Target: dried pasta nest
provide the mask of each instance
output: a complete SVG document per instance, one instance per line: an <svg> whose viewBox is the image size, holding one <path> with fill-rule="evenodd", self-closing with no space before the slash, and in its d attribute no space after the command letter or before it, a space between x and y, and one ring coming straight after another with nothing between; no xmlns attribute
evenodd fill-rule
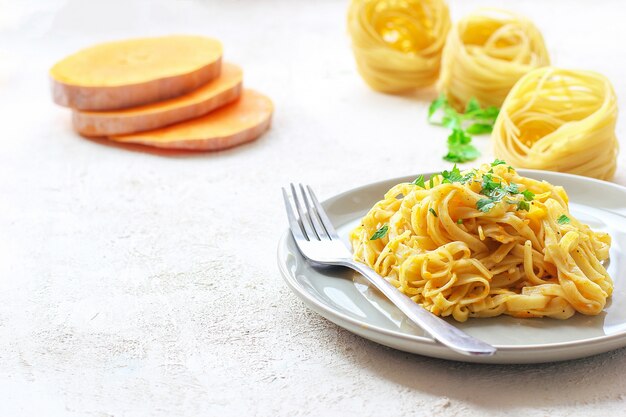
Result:
<svg viewBox="0 0 626 417"><path fill-rule="evenodd" d="M371 88L382 92L397 93L434 84L439 74L441 55L446 36L451 26L448 8L443 0L352 0L348 15L348 28L351 36L353 49L359 73Z"/></svg>
<svg viewBox="0 0 626 417"><path fill-rule="evenodd" d="M523 16L511 12L494 9L480 9L459 21L450 32L443 52L441 76L437 86L453 106L461 110L473 96L484 106L493 106L500 107L511 88L523 75L536 68L549 65L550 61L541 33L532 22Z"/></svg>
<svg viewBox="0 0 626 417"><path fill-rule="evenodd" d="M501 109L492 134L495 155L518 167L565 172L607 180L615 173L618 150L618 141L615 134L617 115L616 95L608 79L602 75L591 71L569 70L547 67L532 71L522 78L511 91Z"/></svg>

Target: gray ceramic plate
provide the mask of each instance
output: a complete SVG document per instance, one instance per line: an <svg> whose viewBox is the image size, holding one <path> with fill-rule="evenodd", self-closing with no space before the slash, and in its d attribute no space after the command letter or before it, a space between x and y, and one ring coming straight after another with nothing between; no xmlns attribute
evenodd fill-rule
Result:
<svg viewBox="0 0 626 417"><path fill-rule="evenodd" d="M592 317L577 314L568 320L538 319L517 319L506 316L482 319L471 319L464 323L450 322L472 335L496 346L499 352L491 357L470 357L458 354L436 342L419 328L404 318L403 314L381 294L367 286L359 275L344 269L316 269L310 266L300 254L289 232L285 232L278 245L278 263L281 273L292 290L312 309L334 323L365 338L400 350L433 357L472 362L497 363L537 363L572 359L593 355L626 346L626 188L610 183L582 177L552 172L519 170L522 175L564 186L570 198L570 212L594 229L609 232L612 240L608 270L615 283L614 293L602 314ZM340 235L347 241L347 235L360 219L389 188L400 182L414 180L414 176L409 178L398 178L371 184L348 191L327 200L323 204Z"/></svg>

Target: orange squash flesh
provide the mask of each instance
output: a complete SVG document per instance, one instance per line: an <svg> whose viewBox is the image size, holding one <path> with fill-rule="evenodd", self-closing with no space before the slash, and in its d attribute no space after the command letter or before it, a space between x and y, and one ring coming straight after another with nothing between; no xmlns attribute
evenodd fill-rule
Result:
<svg viewBox="0 0 626 417"><path fill-rule="evenodd" d="M141 105L178 96L191 91L220 75L222 46L219 41L209 38L197 36L167 36L165 37L132 39L101 44L82 50L56 63L51 69L53 99L58 104L81 110L111 110Z"/></svg>
<svg viewBox="0 0 626 417"><path fill-rule="evenodd" d="M239 100L232 103L201 117L159 129L130 135L109 136L109 139L117 142L141 144L160 148L205 151L216 151L236 146L256 139L270 127L273 110L273 104L269 98L253 90L245 89Z"/></svg>
<svg viewBox="0 0 626 417"><path fill-rule="evenodd" d="M91 111L73 111L73 127L81 135L95 137L128 134L155 129L202 116L239 98L242 88L243 73L240 67L224 62L220 76L190 93L168 100L131 108L119 110L95 112Z"/></svg>

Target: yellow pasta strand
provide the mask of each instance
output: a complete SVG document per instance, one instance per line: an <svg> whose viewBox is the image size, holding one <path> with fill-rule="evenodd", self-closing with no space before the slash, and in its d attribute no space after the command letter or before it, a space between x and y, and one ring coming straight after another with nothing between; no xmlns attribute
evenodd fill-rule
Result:
<svg viewBox="0 0 626 417"><path fill-rule="evenodd" d="M471 317L491 317L503 314L519 317L546 317L565 319L577 312L589 315L600 314L613 290L613 283L603 264L608 258L611 240L609 234L593 231L570 214L567 195L562 187L520 176L515 170L505 165L483 165L481 169L463 172L464 180L444 181L442 175L434 176L432 188L427 181L423 186L403 182L390 189L381 201L377 202L350 235L355 259L370 266L400 290L432 313L464 321ZM478 201L486 197L482 192L485 178L514 190L488 210L482 211L477 208ZM388 225L388 232L382 238L371 240L372 235L383 225ZM535 194L527 211L520 202L526 202L525 190Z"/></svg>
<svg viewBox="0 0 626 417"><path fill-rule="evenodd" d="M383 92L396 93L433 84L436 80L439 73L441 54L446 36L451 25L448 8L443 0L352 0L348 14L348 29L351 36L353 49L359 73L371 88Z"/></svg>
<svg viewBox="0 0 626 417"><path fill-rule="evenodd" d="M441 75L438 84L439 91L445 95L450 103L461 111L471 98L475 97L482 106L493 106L500 107L511 88L526 73L536 68L549 65L549 57L541 34L531 21L520 15L506 11L494 9L480 9L459 21L449 33L443 53Z"/></svg>
<svg viewBox="0 0 626 417"><path fill-rule="evenodd" d="M606 180L611 179L616 169L618 146L615 130L617 115L617 103L614 90L607 78L595 72L558 69L552 66L532 71L522 78L511 91L503 105L492 133L495 155L508 161L516 167L557 171L587 176Z"/></svg>

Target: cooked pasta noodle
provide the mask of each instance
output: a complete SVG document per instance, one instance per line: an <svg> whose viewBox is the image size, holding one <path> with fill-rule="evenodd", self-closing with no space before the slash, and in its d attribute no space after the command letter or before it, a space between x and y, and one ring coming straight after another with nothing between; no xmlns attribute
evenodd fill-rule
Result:
<svg viewBox="0 0 626 417"><path fill-rule="evenodd" d="M378 91L396 93L433 84L436 80L439 73L441 54L445 39L451 24L447 6L443 0L352 0L348 15L348 29L350 33L358 70L369 86Z"/></svg>
<svg viewBox="0 0 626 417"><path fill-rule="evenodd" d="M514 13L495 9L481 9L459 21L450 31L443 53L441 75L438 84L438 88L453 106L461 110L473 96L484 106L500 106L513 85L526 73L538 67L549 65L549 57L541 34L531 21L524 17Z"/></svg>
<svg viewBox="0 0 626 417"><path fill-rule="evenodd" d="M606 180L612 177L616 169L618 142L615 133L617 114L616 96L610 81L596 72L567 70L547 67L531 71L515 85L503 105L493 130L492 137L496 156L505 159L515 166L520 167L558 171L588 176Z"/></svg>
<svg viewBox="0 0 626 417"><path fill-rule="evenodd" d="M520 176L515 170L504 164L493 164L451 176L435 175L430 183L400 183L386 193L383 200L377 202L350 235L355 259L370 266L400 290L432 313L464 321L471 317L489 317L505 314L517 317L548 317L566 320L577 311L589 315L600 314L614 285L602 262L608 259L611 240L608 234L594 231L570 215L568 207L568 196L562 187ZM383 238L372 235L385 226Z"/></svg>

